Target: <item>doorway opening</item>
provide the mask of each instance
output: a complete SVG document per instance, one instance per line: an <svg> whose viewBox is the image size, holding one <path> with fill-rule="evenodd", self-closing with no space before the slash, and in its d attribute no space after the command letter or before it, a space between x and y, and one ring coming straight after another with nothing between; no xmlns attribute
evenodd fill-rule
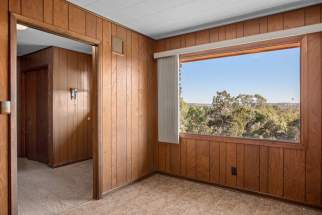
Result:
<svg viewBox="0 0 322 215"><path fill-rule="evenodd" d="M100 185L98 122L99 83L97 79L99 72L99 43L82 38L62 32L29 23L11 16L11 26L10 31L12 40L10 45L11 65L11 94L12 110L10 119L11 129L11 140L10 155L11 159L10 172L11 176L10 187L11 214L56 214L95 198L101 198Z"/></svg>

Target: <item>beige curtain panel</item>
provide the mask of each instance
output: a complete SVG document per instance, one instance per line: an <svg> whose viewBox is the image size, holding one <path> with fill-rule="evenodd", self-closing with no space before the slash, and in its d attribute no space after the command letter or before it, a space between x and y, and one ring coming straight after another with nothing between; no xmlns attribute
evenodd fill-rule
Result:
<svg viewBox="0 0 322 215"><path fill-rule="evenodd" d="M161 142L179 144L179 60L178 56L172 56L170 57L159 58L157 63L158 81L158 141Z"/></svg>

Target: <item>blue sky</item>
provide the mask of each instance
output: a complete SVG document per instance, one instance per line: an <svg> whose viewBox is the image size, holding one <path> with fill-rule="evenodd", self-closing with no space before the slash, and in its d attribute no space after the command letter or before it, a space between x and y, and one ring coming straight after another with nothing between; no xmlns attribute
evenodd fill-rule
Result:
<svg viewBox="0 0 322 215"><path fill-rule="evenodd" d="M283 102L299 102L300 96L300 48L289 49L237 56L220 58L200 61L187 63L182 63L182 73L181 77L182 95L185 101L191 103L211 103L213 96L218 91L226 90L233 96L241 94L259 94L265 97L270 103Z"/></svg>

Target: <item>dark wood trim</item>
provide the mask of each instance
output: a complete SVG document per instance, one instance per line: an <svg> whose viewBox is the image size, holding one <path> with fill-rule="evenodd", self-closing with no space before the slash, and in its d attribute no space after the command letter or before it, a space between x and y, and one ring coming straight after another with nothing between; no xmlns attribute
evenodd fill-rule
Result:
<svg viewBox="0 0 322 215"><path fill-rule="evenodd" d="M103 169L102 158L102 129L101 120L102 112L101 107L102 85L101 81L102 67L102 53L101 55L103 45L101 41L79 34L66 30L61 29L61 28L19 15L14 13L10 13L10 85L11 92L10 96L12 108L10 128L10 156L9 173L10 177L9 181L10 185L9 196L11 214L17 214L18 210L17 209L17 124L16 111L17 106L16 101L17 97L16 93L17 85L16 69L17 61L16 45L17 47L16 32L16 24L18 23L23 24L36 29L82 42L94 46L93 51L93 60L95 72L93 72L93 95L98 96L91 98L93 118L92 134L93 146L93 195L94 199L100 199L102 196L102 183L103 177L102 173Z"/></svg>

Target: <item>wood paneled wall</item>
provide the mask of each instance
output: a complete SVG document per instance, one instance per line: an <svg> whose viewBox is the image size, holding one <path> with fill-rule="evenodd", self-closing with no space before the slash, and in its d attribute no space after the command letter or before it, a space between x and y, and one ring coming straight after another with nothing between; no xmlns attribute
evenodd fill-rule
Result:
<svg viewBox="0 0 322 215"><path fill-rule="evenodd" d="M91 121L91 112L90 105L92 66L92 56L90 55L55 47L53 47L53 55L52 94L53 98L52 107L52 134L53 142L51 151L53 151L50 165L55 167L79 161L88 159L92 157ZM78 90L76 99L71 99L70 88L75 88Z"/></svg>
<svg viewBox="0 0 322 215"><path fill-rule="evenodd" d="M321 58L321 33L307 35L302 53L303 60L302 69L306 72L302 76L303 85L301 102L305 103L305 108L302 115L305 119L307 136L304 140L305 148L279 147L269 146L258 142L258 145L232 142L228 139L224 142L200 139L195 137L181 138L180 145L161 143L155 148L155 164L159 171L175 175L240 189L263 193L290 200L317 206L321 206L321 80ZM321 22L321 6L320 5L260 18L216 28L201 31L169 38L158 41L156 45L156 50L161 51L179 48L251 35L302 26ZM237 176L231 175L231 166L237 167Z"/></svg>
<svg viewBox="0 0 322 215"><path fill-rule="evenodd" d="M43 49L43 50L27 55L19 57L18 62L19 67L17 70L17 75L19 84L17 85L18 89L18 96L17 100L18 106L18 140L17 145L18 153L18 157L26 157L26 134L25 109L28 102L26 96L25 78L24 73L33 69L38 69L46 66L50 77L52 75L53 53L53 49ZM48 123L48 132L47 136L49 140L52 135L52 123ZM50 99L49 97L48 101L52 101L52 95L53 94L49 94ZM49 88L52 89L52 82L49 82ZM52 106L52 102L48 106ZM50 142L49 145L52 145L52 142Z"/></svg>
<svg viewBox="0 0 322 215"><path fill-rule="evenodd" d="M104 191L108 191L112 189L131 182L153 172L153 145L155 138L156 131L155 126L156 122L155 113L155 84L156 84L154 63L152 57L153 45L153 41L122 27L112 23L103 22L103 36L104 45L103 58L106 59L103 63L104 72L103 77L103 92L107 94L103 98L103 113L105 117L103 121L103 129L104 133L103 142L104 160L103 183ZM111 54L111 37L115 36L121 38L125 41L125 54L122 56Z"/></svg>
<svg viewBox="0 0 322 215"><path fill-rule="evenodd" d="M22 122L19 127L18 156L31 158L36 158L40 154L48 153L47 164L54 167L92 158L91 123L90 103L92 64L92 56L90 55L55 47L50 47L24 56L19 57L20 72L18 76L22 77L20 83L21 88L19 100L20 105L19 118L18 122ZM27 145L25 136L38 133L33 131L26 132L28 126L25 115L29 102L29 98L25 98L27 88L22 87L27 83L23 77L32 70L45 67L48 72L48 87L47 94L48 102L47 109L48 115L47 119L41 119L38 123L47 120L49 125L42 130L47 134L47 141L41 144L47 144L48 152L35 152L34 156L25 152ZM70 93L70 88L78 88L78 93L77 98L72 100ZM28 143L32 144L33 141Z"/></svg>
<svg viewBox="0 0 322 215"><path fill-rule="evenodd" d="M0 58L0 80L1 86L0 99L8 99L8 29L8 11L57 27L63 31L100 40L103 44L101 65L103 69L103 76L100 81L104 89L102 95L102 107L103 111L102 120L103 144L103 192L107 192L112 189L129 183L153 172L153 149L156 119L154 111L155 105L154 99L155 95L155 67L152 56L154 41L140 34L120 26L84 10L63 0L4 0L0 5L0 21L1 25L0 38L1 53ZM7 214L8 208L8 117L0 115L0 136L1 140L0 161L0 198L0 214ZM124 56L115 56L111 50L111 38L113 34L125 39L126 52Z"/></svg>

